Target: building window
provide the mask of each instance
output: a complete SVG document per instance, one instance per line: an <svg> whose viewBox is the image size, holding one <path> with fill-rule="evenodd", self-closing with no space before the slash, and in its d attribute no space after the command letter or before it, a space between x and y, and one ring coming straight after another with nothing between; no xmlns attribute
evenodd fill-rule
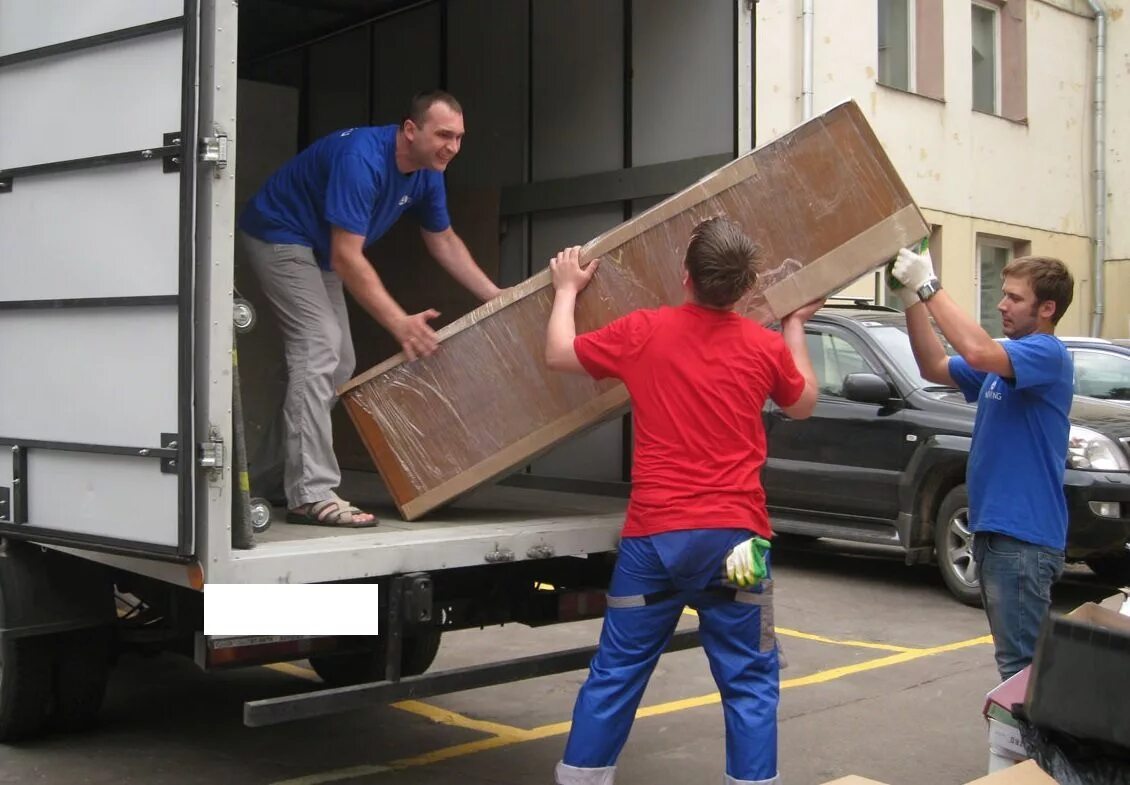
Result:
<svg viewBox="0 0 1130 785"><path fill-rule="evenodd" d="M974 2L972 6L972 84L973 98L972 105L974 110L994 114L999 114L999 63L1000 13L996 6Z"/></svg>
<svg viewBox="0 0 1130 785"><path fill-rule="evenodd" d="M1011 260L1031 253L1031 244L1027 241L988 235L977 235L976 245L977 261L976 267L978 300L978 316L981 326L994 338L1004 337L999 311L997 307L1002 298L1002 273L1004 268Z"/></svg>
<svg viewBox="0 0 1130 785"><path fill-rule="evenodd" d="M1001 275L1005 266L1012 258L1011 243L993 238L979 238L977 247L979 286L979 320L982 327L994 338L1003 337L1002 323L997 306L1002 298L1001 287Z"/></svg>
<svg viewBox="0 0 1130 785"><path fill-rule="evenodd" d="M977 111L998 115L1017 122L1027 122L1027 33L1025 0L973 0L971 7L971 56L972 108Z"/></svg>
<svg viewBox="0 0 1130 785"><path fill-rule="evenodd" d="M898 89L938 99L943 99L942 0L877 0L877 82Z"/></svg>
<svg viewBox="0 0 1130 785"><path fill-rule="evenodd" d="M914 6L914 0L878 0L878 81L883 84L900 89L910 91L914 89L912 69L913 31L911 24L912 16L910 6Z"/></svg>

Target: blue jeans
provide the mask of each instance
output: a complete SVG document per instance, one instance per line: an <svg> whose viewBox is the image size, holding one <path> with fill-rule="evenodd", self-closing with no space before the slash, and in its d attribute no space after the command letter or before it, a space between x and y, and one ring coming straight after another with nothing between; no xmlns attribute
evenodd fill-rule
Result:
<svg viewBox="0 0 1130 785"><path fill-rule="evenodd" d="M1064 551L1030 543L996 532L978 532L974 535L973 557L980 570L981 593L995 647L996 662L1001 679L1006 680L1032 662L1040 628L1050 606L1051 587L1062 573L1064 565Z"/></svg>

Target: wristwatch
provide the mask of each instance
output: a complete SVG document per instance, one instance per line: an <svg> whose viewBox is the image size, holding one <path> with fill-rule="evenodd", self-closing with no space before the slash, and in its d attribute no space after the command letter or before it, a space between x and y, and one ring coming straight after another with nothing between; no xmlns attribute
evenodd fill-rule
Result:
<svg viewBox="0 0 1130 785"><path fill-rule="evenodd" d="M932 298L942 287L940 281L936 278L931 277L915 291L922 302L926 302Z"/></svg>

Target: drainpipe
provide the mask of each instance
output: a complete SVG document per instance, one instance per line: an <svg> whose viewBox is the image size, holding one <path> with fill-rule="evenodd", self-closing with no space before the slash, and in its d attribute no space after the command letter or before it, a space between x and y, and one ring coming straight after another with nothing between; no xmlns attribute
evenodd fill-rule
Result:
<svg viewBox="0 0 1130 785"><path fill-rule="evenodd" d="M814 0L803 0L802 7L803 47L802 82L802 98L803 120L811 119L813 112L814 26Z"/></svg>
<svg viewBox="0 0 1130 785"><path fill-rule="evenodd" d="M1093 259L1092 263L1093 305L1091 336L1101 337L1104 317L1105 291L1104 273L1106 249L1106 196L1105 173L1105 63L1107 14L1098 0L1086 0L1096 16L1096 37L1093 115L1094 175Z"/></svg>

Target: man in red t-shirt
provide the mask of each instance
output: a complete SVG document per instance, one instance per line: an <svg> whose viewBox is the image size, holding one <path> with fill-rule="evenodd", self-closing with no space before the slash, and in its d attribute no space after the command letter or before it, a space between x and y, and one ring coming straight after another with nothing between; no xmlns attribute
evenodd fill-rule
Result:
<svg viewBox="0 0 1130 785"><path fill-rule="evenodd" d="M551 264L556 296L548 327L546 357L550 369L624 381L631 397L634 421L633 486L597 653L578 697L565 753L555 772L558 785L612 785L616 762L653 669L686 605L698 610L701 639L723 700L727 742L726 784L777 783L776 738L779 668L765 540L772 536L760 475L767 451L761 409L770 397L792 418L808 418L816 403L817 385L806 347L804 323L822 303L812 303L783 318L780 335L736 314L732 308L756 281L756 247L735 223L717 217L698 224L691 236L685 259L686 302L681 306L637 311L589 334L575 336L574 301L596 272L598 259L582 270L577 246L560 252Z"/></svg>

